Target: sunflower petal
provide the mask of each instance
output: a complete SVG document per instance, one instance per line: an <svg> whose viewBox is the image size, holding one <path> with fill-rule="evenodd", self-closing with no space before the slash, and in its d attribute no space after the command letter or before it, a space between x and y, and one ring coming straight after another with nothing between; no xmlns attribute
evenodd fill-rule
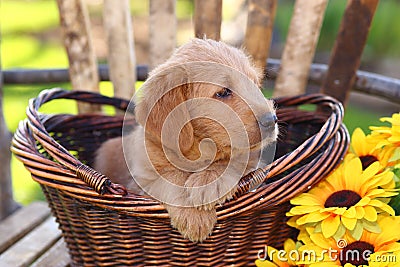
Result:
<svg viewBox="0 0 400 267"><path fill-rule="evenodd" d="M384 204L381 200L375 199L374 199L370 201L369 205L376 207L378 207L378 208L382 206Z"/></svg>
<svg viewBox="0 0 400 267"><path fill-rule="evenodd" d="M381 249L381 250L388 251L400 251L400 243L396 242L392 242L394 243L390 243L382 246ZM399 259L396 260L400 261L400 257Z"/></svg>
<svg viewBox="0 0 400 267"><path fill-rule="evenodd" d="M294 240L290 238L289 238L285 240L284 243L284 250L288 252L292 250L295 250L296 248L296 244Z"/></svg>
<svg viewBox="0 0 400 267"><path fill-rule="evenodd" d="M317 211L321 209L319 206L295 206L294 208L293 206L289 212L289 213L293 215L301 215L314 212Z"/></svg>
<svg viewBox="0 0 400 267"><path fill-rule="evenodd" d="M365 213L364 218L369 221L376 221L377 219L377 212L375 208L371 206L368 206L364 207L364 209Z"/></svg>
<svg viewBox="0 0 400 267"><path fill-rule="evenodd" d="M348 218L343 216L342 218L341 216L341 220L343 224L346 228L350 230L354 230L355 227L358 220L354 218Z"/></svg>
<svg viewBox="0 0 400 267"><path fill-rule="evenodd" d="M393 208L380 200L376 199L372 200L371 199L370 206L371 206L375 207L384 211L393 216L395 215L395 212Z"/></svg>
<svg viewBox="0 0 400 267"><path fill-rule="evenodd" d="M396 224L395 220L390 220L388 221L380 221L379 225L380 225L381 229L384 229L377 235L376 235L373 241L376 248L377 247L378 248L393 242L397 242L399 239L400 232L398 230L399 224L398 220ZM395 217L389 216L384 216L388 219L392 219Z"/></svg>
<svg viewBox="0 0 400 267"><path fill-rule="evenodd" d="M314 212L309 214L308 214L304 220L305 220L305 223L310 223L319 222L325 219L331 215L328 213L324 213Z"/></svg>
<svg viewBox="0 0 400 267"><path fill-rule="evenodd" d="M392 143L396 143L400 142L400 137L394 136L390 136L392 137L388 138L388 142L389 141Z"/></svg>
<svg viewBox="0 0 400 267"><path fill-rule="evenodd" d="M353 132L351 139L351 145L354 152L359 156L364 155L367 153L368 153L365 148L365 139L366 137L362 129L360 128L356 128Z"/></svg>
<svg viewBox="0 0 400 267"><path fill-rule="evenodd" d="M355 206L359 206L362 207L368 204L369 204L369 203L371 199L368 197L364 197L356 204L355 205Z"/></svg>
<svg viewBox="0 0 400 267"><path fill-rule="evenodd" d="M339 208L337 207L328 207L330 208L325 208L321 209L321 212L326 212L333 213Z"/></svg>
<svg viewBox="0 0 400 267"><path fill-rule="evenodd" d="M305 215L304 215L300 217L296 220L296 223L299 227L302 226L307 223L306 218L307 220L307 217L309 214ZM296 228L298 228L297 226Z"/></svg>
<svg viewBox="0 0 400 267"><path fill-rule="evenodd" d="M364 181L368 180L369 178L374 176L375 175L381 170L381 166L379 162L377 161L367 167L363 172L361 176L361 177L363 180Z"/></svg>
<svg viewBox="0 0 400 267"><path fill-rule="evenodd" d="M395 216L395 213L394 209L390 206L386 204L384 204L380 207L378 208L382 210L385 212L393 216Z"/></svg>
<svg viewBox="0 0 400 267"><path fill-rule="evenodd" d="M381 189L378 188L371 190L365 195L371 198L378 197L379 197L386 192L384 189Z"/></svg>
<svg viewBox="0 0 400 267"><path fill-rule="evenodd" d="M357 213L356 214L356 210L354 206L352 206L346 210L343 214L343 216L344 216L348 218L355 218Z"/></svg>
<svg viewBox="0 0 400 267"><path fill-rule="evenodd" d="M323 220L321 224L323 236L326 238L328 238L334 235L338 229L338 228L340 224L340 216L334 215L332 216L330 216Z"/></svg>
<svg viewBox="0 0 400 267"><path fill-rule="evenodd" d="M338 215L342 215L345 214L346 210L347 212L347 208L345 207L339 207L341 208L337 208L332 212Z"/></svg>
<svg viewBox="0 0 400 267"><path fill-rule="evenodd" d="M290 217L288 221L286 223L290 226L294 228L298 228L298 226L296 222L299 217L297 216L293 217ZM291 215L286 214L287 217L288 215L288 217Z"/></svg>
<svg viewBox="0 0 400 267"><path fill-rule="evenodd" d="M276 264L276 266L281 266L281 262L282 263L279 259L278 255L277 255L278 250L273 247L269 246L267 246L268 256L272 262Z"/></svg>
<svg viewBox="0 0 400 267"><path fill-rule="evenodd" d="M392 181L394 176L394 173L388 170L385 170L385 171L375 176L380 178L378 179L381 180L381 184L379 185L383 185L388 183Z"/></svg>
<svg viewBox="0 0 400 267"><path fill-rule="evenodd" d="M344 178L345 179L343 179L347 186L345 188L349 189L350 190L358 190L360 186L359 184L360 182L359 176L362 174L362 166L361 161L359 158L355 158L351 160L345 165Z"/></svg>
<svg viewBox="0 0 400 267"><path fill-rule="evenodd" d="M376 188L383 184L387 184L381 180L383 179L377 179L376 175L373 179L370 179L363 184L362 189L363 192L359 192L362 194L365 194L370 190L374 188Z"/></svg>
<svg viewBox="0 0 400 267"><path fill-rule="evenodd" d="M292 199L291 199L290 203L294 205L314 206L323 205L319 199L314 195L309 193L304 193L300 195Z"/></svg>
<svg viewBox="0 0 400 267"><path fill-rule="evenodd" d="M364 217L365 213L364 209L365 208L356 206L355 208L356 212L356 219L360 219Z"/></svg>
<svg viewBox="0 0 400 267"><path fill-rule="evenodd" d="M310 237L311 240L314 244L323 249L327 248L331 248L332 246L332 245L329 241L331 240L324 238L325 237L321 234L311 234Z"/></svg>

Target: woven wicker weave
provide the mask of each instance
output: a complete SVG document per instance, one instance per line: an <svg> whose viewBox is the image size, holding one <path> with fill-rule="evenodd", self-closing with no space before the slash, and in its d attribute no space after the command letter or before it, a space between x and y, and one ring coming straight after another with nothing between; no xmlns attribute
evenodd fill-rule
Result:
<svg viewBox="0 0 400 267"><path fill-rule="evenodd" d="M109 138L121 135L123 116L89 115L44 115L37 110L45 103L57 99L71 99L99 104L107 104L125 111L128 101L85 92L54 89L43 91L38 97L30 101L27 111L28 119L21 123L13 139L12 150L31 173L33 179L39 183L59 224L71 255L72 265L81 266L253 266L258 252L266 245L280 247L285 239L296 233L286 225L285 213L289 208L289 199L318 182L340 162L348 147L349 138L346 128L342 125L343 111L342 105L330 97L318 94L276 99L281 133L275 161L269 166L243 177L239 184L239 190L234 199L217 208L218 221L212 235L202 243L196 244L184 239L177 231L171 228L168 214L160 203L149 198L137 196L130 193L124 196L125 189L110 182L107 178L89 167L93 160L93 154L100 144ZM249 188L262 179L262 185L250 193ZM309 104L315 104L316 110L308 111ZM307 103L307 108L297 108Z"/></svg>

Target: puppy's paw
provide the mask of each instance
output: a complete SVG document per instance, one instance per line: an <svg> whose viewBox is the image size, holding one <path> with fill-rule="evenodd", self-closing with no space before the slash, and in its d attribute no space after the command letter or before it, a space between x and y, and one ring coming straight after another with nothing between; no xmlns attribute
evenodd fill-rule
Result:
<svg viewBox="0 0 400 267"><path fill-rule="evenodd" d="M216 204L220 204L221 205L225 202L233 198L233 197L237 190L237 186L234 186L234 187L226 192L226 194L219 198L219 199Z"/></svg>
<svg viewBox="0 0 400 267"><path fill-rule="evenodd" d="M215 208L215 204L223 204L226 200L231 198L236 191L236 185L230 184L232 182L226 179L219 177L217 173L212 171L203 171L203 172L190 175L185 183L185 187L189 198L192 205L202 209L210 210Z"/></svg>
<svg viewBox="0 0 400 267"><path fill-rule="evenodd" d="M200 242L204 240L211 234L217 219L216 213L215 209L211 210L200 210L196 208L188 207L182 207L166 206L168 211L171 218L171 222L172 226L178 230L184 237L194 242Z"/></svg>

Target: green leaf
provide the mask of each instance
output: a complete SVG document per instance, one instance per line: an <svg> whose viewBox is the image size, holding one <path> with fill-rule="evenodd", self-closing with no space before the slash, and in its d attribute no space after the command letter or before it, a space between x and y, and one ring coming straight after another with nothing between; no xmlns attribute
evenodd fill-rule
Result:
<svg viewBox="0 0 400 267"><path fill-rule="evenodd" d="M395 214L396 216L400 215L400 195L398 195L396 196L391 198L390 202L389 203L390 206L395 210Z"/></svg>
<svg viewBox="0 0 400 267"><path fill-rule="evenodd" d="M396 188L400 188L400 164L398 164L398 169L396 164L396 168L395 168L391 171L394 173L394 177L393 178L396 184Z"/></svg>
<svg viewBox="0 0 400 267"><path fill-rule="evenodd" d="M314 233L321 233L322 231L321 223L319 223L315 226Z"/></svg>
<svg viewBox="0 0 400 267"><path fill-rule="evenodd" d="M363 232L363 224L359 223L357 223L354 229L355 230L350 231L350 233L354 239L359 240L360 240L361 237Z"/></svg>
<svg viewBox="0 0 400 267"><path fill-rule="evenodd" d="M400 147L396 148L392 156L389 160L389 162L397 161L400 160Z"/></svg>
<svg viewBox="0 0 400 267"><path fill-rule="evenodd" d="M334 235L335 236L333 236L336 241L339 241L337 240L342 239L346 232L346 229L342 223L341 223L338 228L338 229Z"/></svg>
<svg viewBox="0 0 400 267"><path fill-rule="evenodd" d="M381 229L378 223L376 222L371 222L366 220L362 220L362 224L365 230L366 230L373 233L381 233L382 230Z"/></svg>

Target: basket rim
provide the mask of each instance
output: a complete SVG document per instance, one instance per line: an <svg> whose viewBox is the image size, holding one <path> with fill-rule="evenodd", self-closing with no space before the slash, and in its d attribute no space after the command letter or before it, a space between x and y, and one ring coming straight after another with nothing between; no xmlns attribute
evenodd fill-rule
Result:
<svg viewBox="0 0 400 267"><path fill-rule="evenodd" d="M90 168L80 173L84 164L70 154L68 150L55 141L47 131L44 124L49 117L39 112L39 108L45 103L55 99L72 99L97 104L110 105L125 111L130 101L123 99L104 96L100 94L86 91L71 91L57 88L42 91L37 97L30 100L27 109L27 119L19 125L12 142L12 151L24 164L31 173L34 180L43 185L55 187L61 190L69 196L93 203L98 206L144 217L169 218L163 205L150 197L138 196L131 193L126 195L124 189L113 183L105 176ZM349 143L349 135L343 123L344 110L342 104L333 98L323 94L305 94L303 95L283 97L274 99L278 106L295 107L305 104L314 104L318 107L330 110L330 114L319 131L307 139L294 150L282 156L263 168L250 173L242 178L239 183L238 190L233 199L216 208L218 219L226 218L261 206L266 207L280 204L314 184L332 170L342 159L347 150ZM318 162L322 170L316 170L309 164L305 165L281 179L269 184L264 183L252 192L248 192L254 185L284 172L299 164L303 159L317 153L324 145L329 148L312 160L312 164ZM49 160L36 149L36 142L40 143L46 152L52 156L56 161ZM277 195L279 191L273 189L281 186L289 190L283 195ZM45 168L49 173L43 174L39 168ZM57 180L60 176L64 176L61 180ZM311 178L307 176L319 176Z"/></svg>

